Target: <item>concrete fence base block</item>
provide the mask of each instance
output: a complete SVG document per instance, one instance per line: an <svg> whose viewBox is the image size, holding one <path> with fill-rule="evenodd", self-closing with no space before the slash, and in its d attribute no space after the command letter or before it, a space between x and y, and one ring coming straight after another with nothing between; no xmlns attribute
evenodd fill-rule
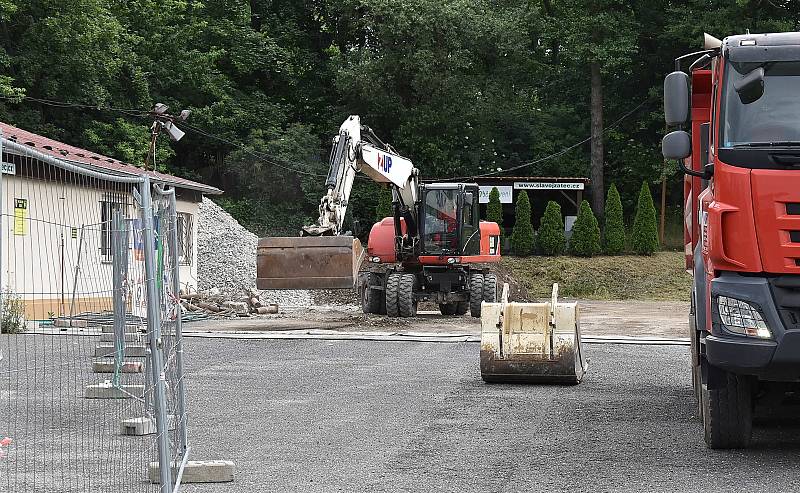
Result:
<svg viewBox="0 0 800 493"><path fill-rule="evenodd" d="M234 462L223 460L211 460L207 461L188 461L184 470L181 483L215 483L230 482L234 480L235 466ZM152 483L160 483L158 462L151 462L149 466L149 478ZM172 466L177 470L181 463L177 462Z"/></svg>
<svg viewBox="0 0 800 493"><path fill-rule="evenodd" d="M94 361L92 365L94 373L115 373L115 363L112 359L108 361ZM139 362L124 361L122 364L120 369L121 373L143 373L143 363Z"/></svg>
<svg viewBox="0 0 800 493"><path fill-rule="evenodd" d="M124 341L127 343L144 343L146 340L146 334L137 332L128 332L124 334ZM100 334L99 339L100 342L113 343L115 340L115 334L111 333L104 333L106 332Z"/></svg>
<svg viewBox="0 0 800 493"><path fill-rule="evenodd" d="M143 345L129 345L131 344L125 346L124 351L124 357L129 358L136 358L145 357L147 354L147 346ZM113 344L98 344L95 349L94 357L113 357L115 354L115 349Z"/></svg>
<svg viewBox="0 0 800 493"><path fill-rule="evenodd" d="M89 324L87 320L83 319L56 318L54 322L54 326L58 328L68 328L72 327L79 328L86 328Z"/></svg>
<svg viewBox="0 0 800 493"><path fill-rule="evenodd" d="M121 420L121 435L138 436L157 434L157 425L155 417L140 417L136 418L132 418ZM171 431L175 429L176 421L177 421L175 415L168 415L168 429Z"/></svg>
<svg viewBox="0 0 800 493"><path fill-rule="evenodd" d="M102 383L100 384L88 385L85 390L85 398L90 399L123 399L130 398L133 396L142 396L144 392L144 385L123 385L116 387L106 383Z"/></svg>
<svg viewBox="0 0 800 493"><path fill-rule="evenodd" d="M132 324L127 324L129 325L125 325L124 330L125 333L140 333L145 326L136 325ZM100 326L103 333L114 333L114 325L105 324Z"/></svg>

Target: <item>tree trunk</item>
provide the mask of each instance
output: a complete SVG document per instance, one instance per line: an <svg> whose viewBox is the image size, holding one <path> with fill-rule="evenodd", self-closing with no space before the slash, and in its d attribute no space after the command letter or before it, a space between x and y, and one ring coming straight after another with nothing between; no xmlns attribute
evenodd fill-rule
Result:
<svg viewBox="0 0 800 493"><path fill-rule="evenodd" d="M591 72L591 170L590 174L592 190L592 207L596 216L601 217L604 212L604 159L603 136L603 92L600 66L598 62L592 62L590 66Z"/></svg>

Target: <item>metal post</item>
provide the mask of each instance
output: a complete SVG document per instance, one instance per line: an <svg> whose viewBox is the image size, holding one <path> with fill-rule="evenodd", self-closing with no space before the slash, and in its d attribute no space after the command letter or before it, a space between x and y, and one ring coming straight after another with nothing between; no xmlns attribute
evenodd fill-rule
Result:
<svg viewBox="0 0 800 493"><path fill-rule="evenodd" d="M3 188L3 176L4 174L2 169L3 157L3 134L0 130L0 324L2 324L4 309L4 295L5 287L3 284L3 243L6 239L6 230L4 226L5 220L3 213L4 213L4 202L5 200Z"/></svg>
<svg viewBox="0 0 800 493"><path fill-rule="evenodd" d="M143 228L143 243L145 263L147 318L152 377L154 393L160 478L162 492L170 492L172 487L167 415L167 407L165 391L165 378L163 364L162 343L160 329L161 322L160 317L159 300L160 294L157 290L156 275L155 243L154 226L150 178L145 175L141 184L141 197Z"/></svg>
<svg viewBox="0 0 800 493"><path fill-rule="evenodd" d="M125 339L125 315L123 286L122 255L121 219L119 210L113 207L111 222L111 238L113 294L114 354L114 367L113 386L118 387L124 359ZM80 259L80 249L77 257Z"/></svg>
<svg viewBox="0 0 800 493"><path fill-rule="evenodd" d="M83 243L84 241L84 231L85 225L82 224L80 234L75 271L75 276L73 281L73 285L69 315L70 321L71 321L74 315L75 308L77 287L80 270Z"/></svg>
<svg viewBox="0 0 800 493"><path fill-rule="evenodd" d="M176 298L175 303L176 316L175 331L176 368L178 384L177 406L179 431L181 449L184 454L188 443L184 388L182 333L182 306L180 302L180 274L177 227L177 217L175 188L172 188L170 196L170 225L171 229L170 238L171 260L174 270L172 277L172 286L173 294Z"/></svg>

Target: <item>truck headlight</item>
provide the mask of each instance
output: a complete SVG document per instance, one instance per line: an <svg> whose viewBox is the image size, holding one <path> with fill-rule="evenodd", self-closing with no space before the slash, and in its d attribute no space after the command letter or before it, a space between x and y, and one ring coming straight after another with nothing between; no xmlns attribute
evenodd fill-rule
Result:
<svg viewBox="0 0 800 493"><path fill-rule="evenodd" d="M726 330L733 333L757 338L768 339L772 338L772 334L765 322L757 306L745 301L723 296L719 296L717 299L718 310L720 319Z"/></svg>

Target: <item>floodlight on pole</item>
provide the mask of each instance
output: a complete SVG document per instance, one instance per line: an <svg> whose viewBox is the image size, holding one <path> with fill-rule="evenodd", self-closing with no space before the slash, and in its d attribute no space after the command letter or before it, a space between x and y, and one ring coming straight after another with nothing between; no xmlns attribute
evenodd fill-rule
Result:
<svg viewBox="0 0 800 493"><path fill-rule="evenodd" d="M153 167L154 171L156 166L155 161L156 145L158 136L163 130L167 133L172 141L176 142L181 140L186 135L183 131L175 125L174 121L186 121L192 111L187 109L182 110L177 117L167 113L168 105L161 103L156 103L151 110L150 114L153 119L153 123L151 127L151 139L150 148L145 160L145 169L148 169L152 157Z"/></svg>

